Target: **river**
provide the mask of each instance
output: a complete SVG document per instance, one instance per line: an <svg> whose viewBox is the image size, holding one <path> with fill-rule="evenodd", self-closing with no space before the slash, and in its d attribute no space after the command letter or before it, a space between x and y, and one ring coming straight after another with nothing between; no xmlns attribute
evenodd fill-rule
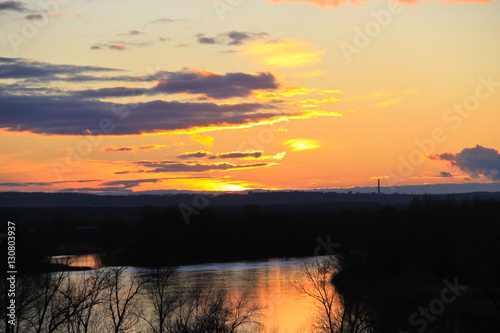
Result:
<svg viewBox="0 0 500 333"><path fill-rule="evenodd" d="M183 266L178 267L177 271L178 277L181 282L181 288L188 288L195 284L209 284L224 288L230 294L240 294L247 291L249 299L264 306L262 323L266 326L266 333L278 328L280 333L287 333L304 332L313 318L315 306L311 298L304 296L293 286L293 282L305 282L300 280L300 270L303 264L315 258L300 258L298 259L272 259L261 261L217 263ZM84 257L75 259L75 264L90 263L95 261L90 257ZM143 269L127 268L127 273L131 274L143 272ZM82 272L73 272L74 275L85 274Z"/></svg>

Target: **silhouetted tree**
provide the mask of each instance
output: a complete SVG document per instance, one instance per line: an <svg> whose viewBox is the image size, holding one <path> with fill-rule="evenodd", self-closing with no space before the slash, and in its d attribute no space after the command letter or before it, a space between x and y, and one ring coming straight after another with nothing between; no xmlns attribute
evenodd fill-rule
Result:
<svg viewBox="0 0 500 333"><path fill-rule="evenodd" d="M143 314L143 318L147 323L151 331L155 333L162 333L167 332L172 319L172 316L176 308L180 307L181 292L175 282L175 268L155 268L150 272L141 276L144 283L144 294L151 307L146 310L147 314Z"/></svg>
<svg viewBox="0 0 500 333"><path fill-rule="evenodd" d="M129 275L125 274L125 267L114 268L116 267L106 269L106 302L107 312L110 318L108 322L108 332L112 332L117 333L126 332L136 327L139 321L140 315L140 310L138 306L138 297L145 282L139 275L135 274Z"/></svg>

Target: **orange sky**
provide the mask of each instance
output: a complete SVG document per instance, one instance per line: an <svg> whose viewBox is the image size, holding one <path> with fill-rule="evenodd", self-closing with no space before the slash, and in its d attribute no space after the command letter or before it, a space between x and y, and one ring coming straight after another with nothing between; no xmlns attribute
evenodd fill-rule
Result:
<svg viewBox="0 0 500 333"><path fill-rule="evenodd" d="M500 101L500 40L499 1L431 1L373 2L284 0L227 2L194 0L180 4L156 0L122 1L119 8L110 1L92 2L79 0L45 8L28 2L12 1L0 8L0 178L0 191L70 191L127 193L151 190L192 190L233 191L249 189L314 189L374 186L379 177L387 185L409 185L500 181L500 137L497 132Z"/></svg>

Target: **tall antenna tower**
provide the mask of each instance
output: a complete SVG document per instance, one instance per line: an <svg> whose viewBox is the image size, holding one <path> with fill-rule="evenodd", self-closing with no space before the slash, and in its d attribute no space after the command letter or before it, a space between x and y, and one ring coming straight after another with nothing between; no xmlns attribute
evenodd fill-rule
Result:
<svg viewBox="0 0 500 333"><path fill-rule="evenodd" d="M381 193L380 184L380 179L378 179L378 195L382 194Z"/></svg>

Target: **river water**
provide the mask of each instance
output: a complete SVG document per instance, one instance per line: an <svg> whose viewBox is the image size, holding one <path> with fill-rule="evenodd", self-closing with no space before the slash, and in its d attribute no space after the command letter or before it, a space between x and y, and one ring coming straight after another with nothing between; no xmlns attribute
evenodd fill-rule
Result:
<svg viewBox="0 0 500 333"><path fill-rule="evenodd" d="M310 299L302 295L293 287L293 283L300 281L300 269L304 262L311 259L291 259L283 260L274 259L263 261L207 264L192 266L183 266L178 269L180 279L186 281L215 283L226 288L229 293L240 293L247 291L251 300L258 302L265 307L263 322L268 330L278 328L280 333L289 332L303 332L310 321L313 314L314 305Z"/></svg>
<svg viewBox="0 0 500 333"><path fill-rule="evenodd" d="M246 292L250 300L257 302L264 306L263 315L263 322L267 333L278 328L280 333L287 333L304 332L310 323L316 310L311 298L301 295L293 285L293 283L302 282L300 276L300 270L303 264L315 258L300 258L298 259L272 259L261 261L203 264L199 265L181 266L176 270L183 289L196 284L209 284L224 288L230 294L240 294ZM96 262L91 255L73 259L74 265ZM127 273L132 274L144 271L141 269L128 268ZM74 272L72 274L79 275L83 272Z"/></svg>

